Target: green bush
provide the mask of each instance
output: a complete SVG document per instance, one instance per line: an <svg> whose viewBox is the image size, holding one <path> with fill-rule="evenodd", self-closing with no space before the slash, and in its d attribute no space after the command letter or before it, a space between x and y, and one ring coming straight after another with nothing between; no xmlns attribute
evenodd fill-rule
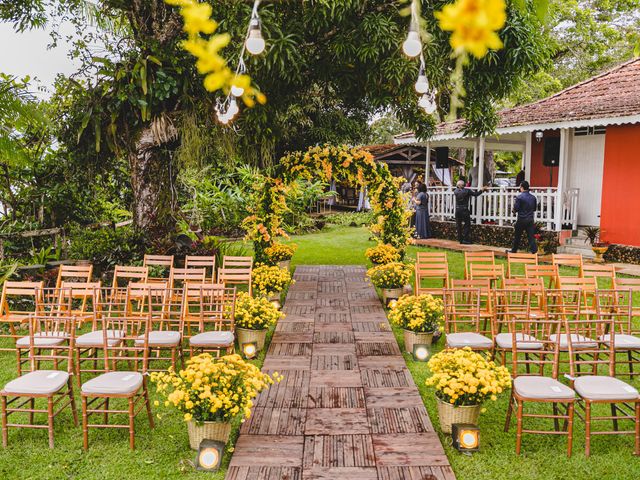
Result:
<svg viewBox="0 0 640 480"><path fill-rule="evenodd" d="M373 223L375 217L373 211L366 212L347 212L328 215L326 219L329 224L341 226L352 226L356 227L369 225Z"/></svg>
<svg viewBox="0 0 640 480"><path fill-rule="evenodd" d="M70 244L68 252L70 259L87 260L91 262L96 270L100 272L110 270L116 265L129 265L143 258L145 247L144 237L131 226L120 227L116 229L108 227L93 230L80 226L74 226L69 229Z"/></svg>

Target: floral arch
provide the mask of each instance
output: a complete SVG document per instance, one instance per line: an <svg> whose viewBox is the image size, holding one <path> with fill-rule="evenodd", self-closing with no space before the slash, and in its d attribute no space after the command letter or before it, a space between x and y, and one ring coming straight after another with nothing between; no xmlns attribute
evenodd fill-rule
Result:
<svg viewBox="0 0 640 480"><path fill-rule="evenodd" d="M288 190L297 179L315 179L319 177L327 181L347 182L367 187L371 205L377 219L370 228L380 241L398 248L403 255L411 233L408 220L410 215L406 208L406 202L399 190L399 179L392 176L386 164L375 161L371 153L364 149L356 147L324 145L311 147L305 152L299 151L287 154L281 160L273 177L264 177L256 188L250 209L251 215L244 220L243 225L247 233L246 239L253 241L256 261L261 262L267 261L263 250L273 244L277 237L287 237L286 232L282 228L282 216L287 211L286 198Z"/></svg>

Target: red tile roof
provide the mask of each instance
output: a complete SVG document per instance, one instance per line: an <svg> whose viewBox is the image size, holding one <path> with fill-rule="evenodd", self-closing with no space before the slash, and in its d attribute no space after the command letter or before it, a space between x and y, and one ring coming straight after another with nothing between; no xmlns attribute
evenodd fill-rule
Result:
<svg viewBox="0 0 640 480"><path fill-rule="evenodd" d="M551 96L533 103L500 111L497 128L507 128L528 125L549 124L583 120L592 120L640 115L640 59L634 59L596 76L561 91ZM436 136L461 132L467 123L463 118L455 121L442 123L436 126ZM397 138L407 138L408 134L400 134Z"/></svg>

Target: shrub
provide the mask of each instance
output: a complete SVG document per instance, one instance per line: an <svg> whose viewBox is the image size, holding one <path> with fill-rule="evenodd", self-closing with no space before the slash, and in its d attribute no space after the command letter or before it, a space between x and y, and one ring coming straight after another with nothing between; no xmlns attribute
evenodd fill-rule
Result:
<svg viewBox="0 0 640 480"><path fill-rule="evenodd" d="M271 262L274 264L281 261L286 261L291 259L297 249L297 244L286 244L274 243L273 245L265 249L265 253Z"/></svg>
<svg viewBox="0 0 640 480"><path fill-rule="evenodd" d="M263 296L272 296L280 293L292 283L291 273L288 269L284 269L277 266L271 266L263 265L253 269L252 274L251 273L253 287L254 291Z"/></svg>
<svg viewBox="0 0 640 480"><path fill-rule="evenodd" d="M401 288L410 282L412 271L412 266L398 262L392 262L385 264L376 266L368 270L367 274L368 274L374 286L384 289L390 289Z"/></svg>
<svg viewBox="0 0 640 480"><path fill-rule="evenodd" d="M416 332L433 332L439 329L442 323L444 310L443 301L428 294L419 296L409 295L405 295L396 301L391 302L388 317L390 322L398 327Z"/></svg>
<svg viewBox="0 0 640 480"><path fill-rule="evenodd" d="M365 252L365 256L374 264L384 264L392 262L397 262L401 258L400 253L396 248L391 245L387 244L379 244L375 247L368 248Z"/></svg>
<svg viewBox="0 0 640 480"><path fill-rule="evenodd" d="M255 330L261 330L269 327L285 316L266 298L253 298L245 292L239 292L236 298L235 313L235 323L237 327Z"/></svg>
<svg viewBox="0 0 640 480"><path fill-rule="evenodd" d="M371 224L375 221L375 217L372 211L367 212L347 212L328 215L326 220L329 224L341 226L363 226Z"/></svg>

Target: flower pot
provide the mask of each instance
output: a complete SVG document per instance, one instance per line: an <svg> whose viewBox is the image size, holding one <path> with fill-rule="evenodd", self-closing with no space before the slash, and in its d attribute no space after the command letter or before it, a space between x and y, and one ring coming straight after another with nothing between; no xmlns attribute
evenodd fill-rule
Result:
<svg viewBox="0 0 640 480"><path fill-rule="evenodd" d="M278 266L283 269L289 270L290 269L290 265L291 261L289 258L289 260L285 260L281 261L278 262Z"/></svg>
<svg viewBox="0 0 640 480"><path fill-rule="evenodd" d="M481 405L461 406L456 407L436 397L438 414L442 432L447 434L451 433L452 424L461 423L477 425L481 409Z"/></svg>
<svg viewBox="0 0 640 480"><path fill-rule="evenodd" d="M607 252L609 247L607 246L592 246L592 250L595 254L596 256L593 260L594 262L599 263L604 263L605 261L603 257L603 255Z"/></svg>
<svg viewBox="0 0 640 480"><path fill-rule="evenodd" d="M403 329L403 333L405 346L405 351L408 353L413 353L414 344L425 344L429 345L432 343L434 332L415 332L407 329Z"/></svg>
<svg viewBox="0 0 640 480"><path fill-rule="evenodd" d="M187 422L188 435L189 437L190 448L194 450L198 450L200 443L204 440L212 440L219 441L226 444L229 438L231 429L231 423L227 421L222 421L204 422L201 424L197 424L194 420Z"/></svg>
<svg viewBox="0 0 640 480"><path fill-rule="evenodd" d="M267 329L256 330L236 327L236 336L238 341L238 345L240 346L245 343L256 342L257 346L257 351L261 351L264 347Z"/></svg>
<svg viewBox="0 0 640 480"><path fill-rule="evenodd" d="M383 299L385 303L385 305L387 304L392 300L396 300L400 298L403 294L403 289L401 286L400 288L396 288L382 289L383 297Z"/></svg>
<svg viewBox="0 0 640 480"><path fill-rule="evenodd" d="M408 284L403 287L403 295L412 295L413 293L413 289L412 285Z"/></svg>

